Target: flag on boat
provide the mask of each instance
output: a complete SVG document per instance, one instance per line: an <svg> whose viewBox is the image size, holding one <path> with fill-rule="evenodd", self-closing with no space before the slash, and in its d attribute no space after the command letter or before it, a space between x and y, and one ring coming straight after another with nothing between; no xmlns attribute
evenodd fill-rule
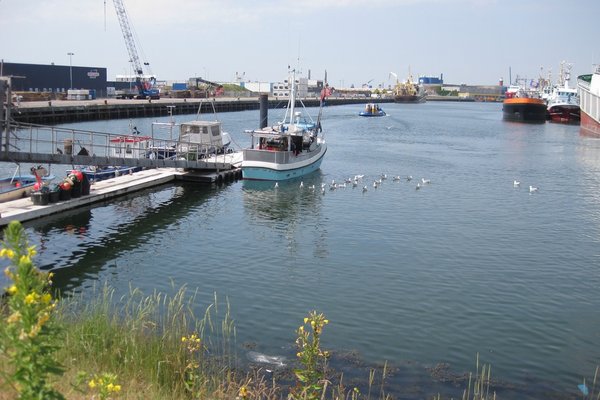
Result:
<svg viewBox="0 0 600 400"><path fill-rule="evenodd" d="M326 86L322 89L321 94L321 101L326 100L324 99L332 94L332 87L331 89L327 83Z"/></svg>

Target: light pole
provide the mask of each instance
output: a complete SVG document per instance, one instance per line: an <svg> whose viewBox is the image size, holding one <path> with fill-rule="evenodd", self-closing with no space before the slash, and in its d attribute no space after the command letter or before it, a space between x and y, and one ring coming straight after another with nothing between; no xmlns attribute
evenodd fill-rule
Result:
<svg viewBox="0 0 600 400"><path fill-rule="evenodd" d="M70 60L70 88L71 90L73 85L72 70L72 56L75 54L72 52L68 52L67 55L69 56Z"/></svg>

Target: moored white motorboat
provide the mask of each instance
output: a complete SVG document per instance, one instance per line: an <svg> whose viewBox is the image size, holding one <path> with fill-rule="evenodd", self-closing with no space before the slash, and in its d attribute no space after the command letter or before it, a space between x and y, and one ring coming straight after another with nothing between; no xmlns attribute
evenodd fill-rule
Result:
<svg viewBox="0 0 600 400"><path fill-rule="evenodd" d="M255 130L246 130L251 136L251 147L243 150L242 171L242 179L279 181L303 176L319 169L324 156L327 150L327 146L322 134L321 118L323 102L330 93L329 87L326 85L321 94L321 104L318 117L315 123L310 116L304 116L301 111L296 111L296 86L295 71L292 71L290 96L283 120L276 125Z"/></svg>

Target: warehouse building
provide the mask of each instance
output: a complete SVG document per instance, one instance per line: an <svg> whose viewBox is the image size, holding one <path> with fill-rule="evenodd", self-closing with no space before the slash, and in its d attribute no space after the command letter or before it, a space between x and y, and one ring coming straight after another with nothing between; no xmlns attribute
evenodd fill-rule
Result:
<svg viewBox="0 0 600 400"><path fill-rule="evenodd" d="M103 67L93 67L61 65L49 64L51 65L37 64L13 63L0 61L0 76L12 76L12 91L17 92L21 92L44 93L53 94L55 99L57 94L62 94L66 95L67 90L72 89L84 89L92 91L96 93L97 97L105 97L107 89L107 70Z"/></svg>

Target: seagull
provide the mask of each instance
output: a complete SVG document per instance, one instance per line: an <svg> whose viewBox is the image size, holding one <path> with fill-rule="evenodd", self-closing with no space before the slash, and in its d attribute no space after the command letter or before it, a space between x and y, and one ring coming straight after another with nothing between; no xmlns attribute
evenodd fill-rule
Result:
<svg viewBox="0 0 600 400"><path fill-rule="evenodd" d="M530 185L529 187L529 191L530 193L537 192L538 190L538 188Z"/></svg>
<svg viewBox="0 0 600 400"><path fill-rule="evenodd" d="M277 181L274 186L274 188L278 188L279 186Z"/></svg>
<svg viewBox="0 0 600 400"><path fill-rule="evenodd" d="M428 179L422 178L421 181L423 184L429 184L430 182L430 180Z"/></svg>
<svg viewBox="0 0 600 400"><path fill-rule="evenodd" d="M352 182L352 186L353 188L357 186L358 182L359 181L355 180Z"/></svg>
<svg viewBox="0 0 600 400"><path fill-rule="evenodd" d="M414 178L410 175L406 177L407 182L408 181L410 181Z"/></svg>
<svg viewBox="0 0 600 400"><path fill-rule="evenodd" d="M519 187L520 185L520 181L514 180L513 183L513 187Z"/></svg>
<svg viewBox="0 0 600 400"><path fill-rule="evenodd" d="M419 190L421 188L421 184L419 183L417 183L416 190Z"/></svg>
<svg viewBox="0 0 600 400"><path fill-rule="evenodd" d="M325 194L325 189L323 186L321 189L321 192L324 196Z"/></svg>
<svg viewBox="0 0 600 400"><path fill-rule="evenodd" d="M327 184L323 183L321 185L321 189L324 189L326 185Z"/></svg>
<svg viewBox="0 0 600 400"><path fill-rule="evenodd" d="M301 181L300 184L300 188L303 188L304 186L303 181Z"/></svg>
<svg viewBox="0 0 600 400"><path fill-rule="evenodd" d="M56 150L58 154L63 154L63 151L59 148L56 149Z"/></svg>
<svg viewBox="0 0 600 400"><path fill-rule="evenodd" d="M342 183L344 184L338 184L337 187L340 188L346 188L346 183Z"/></svg>
<svg viewBox="0 0 600 400"><path fill-rule="evenodd" d="M393 179L393 181L400 181L401 177L400 179L400 176L394 176Z"/></svg>
<svg viewBox="0 0 600 400"><path fill-rule="evenodd" d="M387 179L387 174L381 174L381 180L383 180Z"/></svg>
<svg viewBox="0 0 600 400"><path fill-rule="evenodd" d="M366 185L364 186L363 187L362 191L363 193L368 191L368 189Z"/></svg>
<svg viewBox="0 0 600 400"><path fill-rule="evenodd" d="M355 175L354 179L357 180L361 179L365 176L363 175Z"/></svg>
<svg viewBox="0 0 600 400"><path fill-rule="evenodd" d="M310 190L315 190L315 185L312 185L310 186L309 187Z"/></svg>
<svg viewBox="0 0 600 400"><path fill-rule="evenodd" d="M351 183L352 181L352 179L351 178L347 178L345 181L345 183Z"/></svg>
<svg viewBox="0 0 600 400"><path fill-rule="evenodd" d="M373 182L373 187L376 189L378 186L378 182L376 181Z"/></svg>

